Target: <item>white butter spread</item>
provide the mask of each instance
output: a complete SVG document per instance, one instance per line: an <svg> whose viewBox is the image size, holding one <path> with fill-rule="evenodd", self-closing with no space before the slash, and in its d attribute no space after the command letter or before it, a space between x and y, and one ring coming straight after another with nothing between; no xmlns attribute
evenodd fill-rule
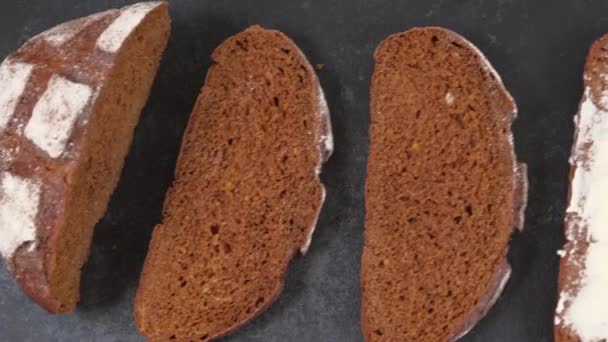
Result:
<svg viewBox="0 0 608 342"><path fill-rule="evenodd" d="M589 243L586 256L581 265L580 281L577 293L561 292L558 305L556 323L569 327L580 336L583 342L595 342L608 338L608 203L604 200L608 191L608 111L597 107L592 101L590 90L585 91L585 99L581 105L580 116L577 120L578 134L575 144L573 155L578 156L585 154L586 158L574 158L570 161L575 167L571 188L571 197L567 213L580 219L578 226L586 230L586 238ZM576 234L570 231L567 237L570 242L576 244Z"/></svg>

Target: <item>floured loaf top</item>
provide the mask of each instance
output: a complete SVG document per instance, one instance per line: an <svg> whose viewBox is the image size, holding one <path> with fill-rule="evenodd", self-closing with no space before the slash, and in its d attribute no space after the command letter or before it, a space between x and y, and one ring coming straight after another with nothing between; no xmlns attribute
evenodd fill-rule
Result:
<svg viewBox="0 0 608 342"><path fill-rule="evenodd" d="M169 22L166 2L158 1L137 4L96 14L61 24L32 38L16 51L8 56L0 66L0 253L25 292L49 311L68 311L73 309L78 296L77 279L88 252L93 226L105 210L109 196L115 185L131 140L132 132L147 96L169 33ZM56 278L61 273L72 280L63 282ZM70 304L58 298L69 292ZM154 29L141 29L150 25L150 21L156 21ZM80 208L86 202L86 208Z"/></svg>

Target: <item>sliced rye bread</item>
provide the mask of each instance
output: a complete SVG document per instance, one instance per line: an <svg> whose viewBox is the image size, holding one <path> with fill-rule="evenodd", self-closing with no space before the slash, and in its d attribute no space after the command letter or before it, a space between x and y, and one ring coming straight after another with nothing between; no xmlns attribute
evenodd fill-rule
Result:
<svg viewBox="0 0 608 342"><path fill-rule="evenodd" d="M316 74L303 54L291 40L280 32L253 26L222 43L212 55L214 63L209 70L186 131L176 169L176 178L166 197L163 222L154 231L136 299L135 314L139 330L151 341L207 341L230 333L264 311L281 292L288 263L297 252L306 253L325 195L319 176L322 164L329 156L333 148L328 109Z"/></svg>
<svg viewBox="0 0 608 342"><path fill-rule="evenodd" d="M570 161L571 165L569 203L565 217L565 229L566 243L563 250L559 251L561 258L559 282L559 300L556 311L555 322L555 342L585 342L608 341L608 208L604 199L608 191L608 34L594 43L589 52L584 72L584 83L585 89L575 121L575 137Z"/></svg>
<svg viewBox="0 0 608 342"><path fill-rule="evenodd" d="M120 10L111 10L62 24L33 38L17 51L7 57L0 67L0 251L11 273L30 298L50 312L68 312L74 310L79 299L80 271L87 258L95 224L104 214L111 194L116 185L141 111L145 103L169 35L170 23L166 2L138 3Z"/></svg>
<svg viewBox="0 0 608 342"><path fill-rule="evenodd" d="M442 28L428 27L414 29L390 36L377 48L371 88L371 112L370 145L366 191L366 226L361 278L362 294L362 326L366 341L451 341L465 334L484 316L500 294L510 274L510 267L506 260L508 245L514 227L522 228L527 192L526 166L517 163L512 142L511 124L516 115L516 106L497 74L481 53L463 37Z"/></svg>

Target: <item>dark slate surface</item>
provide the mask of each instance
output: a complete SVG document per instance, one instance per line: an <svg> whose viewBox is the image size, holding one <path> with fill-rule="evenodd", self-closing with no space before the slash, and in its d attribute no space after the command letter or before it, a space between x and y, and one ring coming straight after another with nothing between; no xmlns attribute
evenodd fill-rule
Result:
<svg viewBox="0 0 608 342"><path fill-rule="evenodd" d="M518 103L521 115L515 125L516 148L521 159L528 163L530 174L530 201L525 232L514 237L510 257L515 269L506 291L489 315L462 342L543 342L552 340L552 314L556 301L557 251L562 241L561 229L567 189L568 157L573 134L572 117L582 91L581 73L588 46L608 29L608 2L583 0L575 1L479 0L437 1L341 0L264 0L252 1L172 0L173 34L150 101L143 114L118 190L113 197L109 212L97 227L92 255L83 275L82 304L74 315L50 316L34 305L20 291L4 269L0 267L0 341L142 341L135 330L132 315L133 298L151 230L158 221L164 193L170 183L180 141L190 111L210 61L209 54L221 41L254 23L282 30L297 42L312 62L326 64L320 77L328 97L336 139L336 151L322 175L328 189L328 197L309 255L293 262L284 293L270 311L224 341L362 341L359 325L359 272L364 212L363 195L368 136L368 87L373 64L371 55L379 42L392 33L422 25L440 25L455 30L472 41L489 57ZM0 55L6 55L35 34L65 20L133 2L117 0L4 0L0 23Z"/></svg>

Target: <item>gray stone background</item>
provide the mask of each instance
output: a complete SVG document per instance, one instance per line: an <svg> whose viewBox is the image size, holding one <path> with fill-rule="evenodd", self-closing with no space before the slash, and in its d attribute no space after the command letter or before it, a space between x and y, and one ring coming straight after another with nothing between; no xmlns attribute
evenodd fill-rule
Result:
<svg viewBox="0 0 608 342"><path fill-rule="evenodd" d="M482 50L497 69L519 105L520 115L514 127L518 156L530 166L530 201L525 232L514 236L510 256L515 271L503 295L487 317L462 342L552 342L552 314L556 301L557 251L562 241L562 224L567 190L568 160L573 131L572 119L582 92L582 69L589 45L608 30L608 1L497 0L412 1L382 0L255 0L170 0L174 31L150 99L144 112L119 185L104 219L97 226L91 257L83 273L82 303L74 315L48 316L21 293L4 268L0 266L0 342L51 341L141 341L132 319L133 297L152 228L159 220L164 193L170 183L182 134L210 61L210 53L221 41L254 23L281 30L294 39L313 63L326 64L320 75L331 108L337 151L324 169L323 178L329 193L309 254L292 262L284 294L269 311L224 341L289 341L304 342L363 341L359 325L359 272L364 214L363 192L368 140L368 87L373 64L372 55L376 45L390 34L420 25L441 25L466 36ZM3 0L0 24L0 55L5 56L35 34L63 21L134 2L125 0Z"/></svg>

